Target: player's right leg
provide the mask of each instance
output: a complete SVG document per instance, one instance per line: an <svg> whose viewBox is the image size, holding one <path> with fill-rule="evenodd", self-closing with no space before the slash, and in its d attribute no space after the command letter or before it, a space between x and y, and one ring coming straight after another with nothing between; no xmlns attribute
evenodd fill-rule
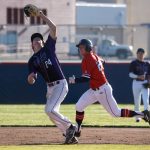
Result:
<svg viewBox="0 0 150 150"><path fill-rule="evenodd" d="M140 110L141 98L141 94L142 86L140 82L142 81L138 81L134 80L132 84L132 88L134 100L134 111L135 111L139 112ZM135 117L136 122L140 122L141 118L139 117Z"/></svg>
<svg viewBox="0 0 150 150"><path fill-rule="evenodd" d="M91 89L90 89L86 91L80 98L76 104L76 127L77 125L76 134L74 134L78 137L80 136L81 132L81 128L82 122L84 118L84 109L88 106L96 102L97 101L94 95L94 91Z"/></svg>

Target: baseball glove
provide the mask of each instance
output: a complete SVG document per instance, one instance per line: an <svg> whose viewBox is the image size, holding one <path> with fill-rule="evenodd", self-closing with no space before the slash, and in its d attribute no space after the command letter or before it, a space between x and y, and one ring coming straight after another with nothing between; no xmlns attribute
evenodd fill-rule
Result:
<svg viewBox="0 0 150 150"><path fill-rule="evenodd" d="M40 12L40 11L36 6L32 4L29 4L24 7L24 12L27 17L35 16L39 16Z"/></svg>
<svg viewBox="0 0 150 150"><path fill-rule="evenodd" d="M150 88L150 83L145 83L143 84L144 88Z"/></svg>

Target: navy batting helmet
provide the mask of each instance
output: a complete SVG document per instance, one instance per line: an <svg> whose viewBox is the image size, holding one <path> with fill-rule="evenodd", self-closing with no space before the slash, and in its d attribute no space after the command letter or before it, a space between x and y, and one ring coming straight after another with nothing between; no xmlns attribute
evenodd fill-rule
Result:
<svg viewBox="0 0 150 150"><path fill-rule="evenodd" d="M89 52L92 50L93 45L91 40L87 39L83 39L75 46L79 48L80 45L84 45L86 47L86 51Z"/></svg>

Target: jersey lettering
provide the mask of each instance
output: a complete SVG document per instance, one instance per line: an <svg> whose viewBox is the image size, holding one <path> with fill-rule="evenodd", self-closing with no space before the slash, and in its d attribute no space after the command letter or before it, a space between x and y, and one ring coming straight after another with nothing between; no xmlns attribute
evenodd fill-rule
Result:
<svg viewBox="0 0 150 150"><path fill-rule="evenodd" d="M96 63L99 71L102 71L102 67L100 66L102 66L101 61L97 61Z"/></svg>
<svg viewBox="0 0 150 150"><path fill-rule="evenodd" d="M52 65L52 63L50 59L49 58L46 62L45 60L45 65L47 69L49 65Z"/></svg>

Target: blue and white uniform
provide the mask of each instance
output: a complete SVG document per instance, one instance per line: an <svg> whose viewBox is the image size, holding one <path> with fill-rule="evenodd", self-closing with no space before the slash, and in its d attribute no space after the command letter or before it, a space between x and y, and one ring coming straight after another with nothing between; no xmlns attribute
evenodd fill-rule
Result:
<svg viewBox="0 0 150 150"><path fill-rule="evenodd" d="M36 73L40 73L46 82L47 84L47 101L45 109L45 111L54 124L64 133L62 134L66 134L66 130L71 124L71 123L66 116L65 118L60 112L59 113L60 105L66 96L68 92L68 85L60 66L59 62L56 55L55 50L56 40L52 39L50 35L49 35L47 40L42 49L41 47L41 50L34 54L32 56L29 60L28 65L29 70L29 74L34 72L36 75Z"/></svg>
<svg viewBox="0 0 150 150"><path fill-rule="evenodd" d="M135 111L140 111L141 97L142 95L142 99L144 104L144 110L149 110L149 89L144 88L143 83L146 83L148 78L148 75L150 75L150 65L148 61L140 61L136 59L137 60L132 61L130 64L129 72L129 76L133 79L132 87L134 99L135 109ZM140 75L144 75L145 77L144 81L137 78Z"/></svg>

